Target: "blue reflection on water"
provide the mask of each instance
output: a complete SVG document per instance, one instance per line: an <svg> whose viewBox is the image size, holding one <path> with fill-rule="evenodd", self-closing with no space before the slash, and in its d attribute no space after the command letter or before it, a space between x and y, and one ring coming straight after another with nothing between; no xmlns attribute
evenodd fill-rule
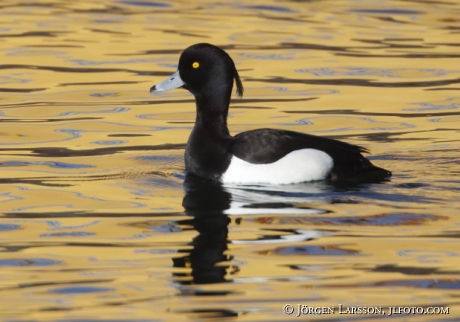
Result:
<svg viewBox="0 0 460 322"><path fill-rule="evenodd" d="M111 61L97 61L93 60L75 59L70 59L67 61L76 64L80 66L92 66L97 65L118 64L123 64L144 63L148 63L157 61L157 59L145 58L140 58L136 59L123 60Z"/></svg>
<svg viewBox="0 0 460 322"><path fill-rule="evenodd" d="M55 132L59 132L63 133L70 134L70 137L69 137L65 139L60 140L62 141L66 141L76 139L81 137L81 135L80 133L84 131L72 129L56 129Z"/></svg>
<svg viewBox="0 0 460 322"><path fill-rule="evenodd" d="M394 281L380 282L370 285L373 286L382 286L386 287L390 286L397 287L412 287L423 288L446 289L460 289L460 280L432 279L428 279L426 280L408 280Z"/></svg>
<svg viewBox="0 0 460 322"><path fill-rule="evenodd" d="M50 50L26 49L22 48L18 49L16 48L11 51L7 53L5 53L5 56L15 56L19 55L30 56L42 56L46 55L55 56L61 56L67 53L60 51L54 50Z"/></svg>
<svg viewBox="0 0 460 322"><path fill-rule="evenodd" d="M157 63L158 66L166 67L171 68L177 69L178 68L178 64L176 63L177 64L163 63Z"/></svg>
<svg viewBox="0 0 460 322"><path fill-rule="evenodd" d="M0 224L0 232L6 231L19 230L21 227L22 226L10 224Z"/></svg>
<svg viewBox="0 0 460 322"><path fill-rule="evenodd" d="M104 113L102 114L111 113L120 113L125 112L130 110L130 108L124 107L115 107L111 109L98 110L94 110L88 111L90 110L80 111L68 111L60 113L59 116L63 116L81 114L93 114ZM97 94L91 94L91 96L95 95ZM105 94L101 94L99 95L103 95ZM114 93L109 93L112 94Z"/></svg>
<svg viewBox="0 0 460 322"><path fill-rule="evenodd" d="M441 101L423 102L411 103L411 105L417 105L421 107L413 108L405 108L402 110L407 111L420 111L441 110L451 110L460 108L460 96L456 96L458 97L453 97L445 98L447 99Z"/></svg>
<svg viewBox="0 0 460 322"><path fill-rule="evenodd" d="M288 8L276 6L262 5L254 5L252 6L241 6L241 8L256 10L263 10L281 12L290 12L288 13L294 12L294 11Z"/></svg>
<svg viewBox="0 0 460 322"><path fill-rule="evenodd" d="M359 13L380 14L391 14L409 15L418 14L423 14L423 12L419 11L412 10L398 9L352 9L347 11L352 12Z"/></svg>
<svg viewBox="0 0 460 322"><path fill-rule="evenodd" d="M402 250L398 252L398 256L405 257L412 257L418 261L416 262L423 263L438 263L443 262L446 257L459 257L460 254L455 252L449 251L441 251L409 250Z"/></svg>
<svg viewBox="0 0 460 322"><path fill-rule="evenodd" d="M118 140L99 140L101 141L96 141L90 142L91 144L104 145L118 145L128 143L128 141Z"/></svg>
<svg viewBox="0 0 460 322"><path fill-rule="evenodd" d="M68 294L82 294L93 293L108 292L115 291L115 288L92 287L88 286L73 286L71 287L64 287L52 289L48 291L49 293Z"/></svg>
<svg viewBox="0 0 460 322"><path fill-rule="evenodd" d="M289 247L281 247L274 250L277 255L329 255L327 256L334 255L338 255L342 256L346 255L350 255L354 256L359 255L359 252L351 250L341 249L335 246L291 246Z"/></svg>
<svg viewBox="0 0 460 322"><path fill-rule="evenodd" d="M237 55L244 57L257 60L292 60L296 57L295 56L294 54L264 54L266 55L258 54L244 53L240 53Z"/></svg>
<svg viewBox="0 0 460 322"><path fill-rule="evenodd" d="M96 93L90 94L90 96L95 97L114 97L118 96L118 93L116 92L112 92L110 93Z"/></svg>
<svg viewBox="0 0 460 322"><path fill-rule="evenodd" d="M136 6L151 7L171 7L171 5L166 3L149 1L139 1L121 0L123 1L118 1L119 3Z"/></svg>
<svg viewBox="0 0 460 322"><path fill-rule="evenodd" d="M460 70L451 70L447 71L442 69L409 68L399 68L387 69L375 68L353 67L339 67L337 68L318 68L296 69L295 72L301 73L312 74L316 76L375 76L393 78L424 78L429 77L444 76L448 74L459 74ZM404 74L407 73L407 76Z"/></svg>
<svg viewBox="0 0 460 322"><path fill-rule="evenodd" d="M0 197L3 197L3 199L4 200L0 201L2 203L6 203L12 201L24 200L24 198L22 197L12 195L12 193L10 192L7 192L0 194ZM18 190L27 190L26 188L22 189L22 187ZM7 198L9 199L6 199Z"/></svg>
<svg viewBox="0 0 460 322"><path fill-rule="evenodd" d="M0 76L0 84L14 84L19 83L24 84L32 82L34 80L30 79L18 78L10 76Z"/></svg>
<svg viewBox="0 0 460 322"><path fill-rule="evenodd" d="M50 204L46 204L39 206L26 206L12 209L12 211L38 211L39 209L55 207L61 207L69 209L78 208L79 206L78 202L76 203L70 204L58 203L60 202L50 203L54 201L54 200L49 203ZM91 197L79 192L71 191L69 193L79 198L101 202L115 202L112 200L104 199L95 197ZM128 207L130 206L133 208L144 208L148 205L142 203L136 202L124 202L124 206Z"/></svg>
<svg viewBox="0 0 460 322"><path fill-rule="evenodd" d="M265 89L275 92L273 93L263 93L264 97L271 96L281 96L285 97L286 95L305 96L314 96L323 95L336 94L341 91L333 89L325 88L314 88L299 90L292 90L286 87L272 86L265 86L260 89ZM244 88L247 90L251 90L251 88ZM256 89L259 90L259 88Z"/></svg>
<svg viewBox="0 0 460 322"><path fill-rule="evenodd" d="M65 232L51 233L41 234L40 237L79 237L94 236L95 234L96 233L88 232L77 231L75 232Z"/></svg>
<svg viewBox="0 0 460 322"><path fill-rule="evenodd" d="M348 118L361 120L370 123L376 123L381 126L369 127L344 127L318 131L324 133L329 133L344 132L358 129L368 131L380 131L399 130L404 129L415 128L416 126L412 124L404 122L396 123L392 122L378 122L371 118L361 117L363 118L346 117L342 117L346 119ZM315 124L314 119L321 119L325 118L328 119L328 117L319 116L321 117L313 117L303 118L296 120L296 124L288 123L281 123L280 126L288 126L292 127L298 125L311 125ZM385 126L386 123L389 123L388 126Z"/></svg>
<svg viewBox="0 0 460 322"><path fill-rule="evenodd" d="M56 230L71 229L79 229L84 228L95 225L99 224L102 221L98 220L94 220L88 223L83 224L79 225L67 225L63 226L61 221L55 220L46 220L45 222L49 227L48 229Z"/></svg>
<svg viewBox="0 0 460 322"><path fill-rule="evenodd" d="M324 216L318 217L297 217L287 216L279 219L279 224L289 224L294 222L298 223L320 225L345 226L399 226L404 225L416 226L421 225L429 221L445 220L446 218L439 216L426 214L404 213L384 213L384 214L365 216L357 216L335 217Z"/></svg>
<svg viewBox="0 0 460 322"><path fill-rule="evenodd" d="M133 158L136 160L144 160L153 162L157 163L159 162L164 164L165 163L182 163L183 159L183 155L148 155L144 156L141 156Z"/></svg>
<svg viewBox="0 0 460 322"><path fill-rule="evenodd" d="M138 249L134 250L135 255L136 254L139 253L158 254L174 254L178 252L177 250L173 249Z"/></svg>
<svg viewBox="0 0 460 322"><path fill-rule="evenodd" d="M29 258L27 259L0 259L0 267L5 266L16 266L20 267L25 266L46 266L59 265L63 263L60 261L53 260L49 259L37 258Z"/></svg>
<svg viewBox="0 0 460 322"><path fill-rule="evenodd" d="M52 161L44 162L32 162L12 161L7 161L9 162L4 162L0 163L0 167L11 167L28 166L32 166L43 165L48 166L52 168L67 169L93 168L95 166L91 165L83 164L79 164L60 162L50 162Z"/></svg>

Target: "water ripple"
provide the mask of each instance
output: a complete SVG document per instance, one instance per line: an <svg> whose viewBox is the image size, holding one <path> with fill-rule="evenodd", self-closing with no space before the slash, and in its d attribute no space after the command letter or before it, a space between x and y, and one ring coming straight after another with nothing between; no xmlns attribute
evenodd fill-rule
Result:
<svg viewBox="0 0 460 322"><path fill-rule="evenodd" d="M456 96L454 97L449 97L445 99L440 101L424 102L411 103L411 105L417 105L421 107L413 108L403 108L404 111L429 111L446 110L450 110L459 109L460 107L460 96Z"/></svg>
<svg viewBox="0 0 460 322"><path fill-rule="evenodd" d="M96 233L89 232L85 232L79 231L81 232L67 232L51 233L41 234L40 237L79 237L94 236L95 234Z"/></svg>
<svg viewBox="0 0 460 322"><path fill-rule="evenodd" d="M7 267L9 266L20 267L51 266L64 264L60 261L55 260L40 258L26 258L22 259L0 259L0 267Z"/></svg>
<svg viewBox="0 0 460 322"><path fill-rule="evenodd" d="M62 162L52 161L54 162L44 162L46 161L38 162L32 162L12 161L8 161L6 162L2 162L0 163L0 167L10 167L31 166L44 165L48 166L52 168L63 169L74 169L91 168L95 167L92 165L82 164L78 164Z"/></svg>
<svg viewBox="0 0 460 322"><path fill-rule="evenodd" d="M99 141L95 141L91 142L91 144L102 145L117 145L124 144L128 143L128 141L118 140L103 140Z"/></svg>
<svg viewBox="0 0 460 322"><path fill-rule="evenodd" d="M271 254L276 255L289 255L296 256L300 255L319 256L345 256L343 255L353 256L360 255L360 251L342 248L336 245L330 245L326 246L295 246L279 247L269 251L260 251L256 253L263 255L267 255Z"/></svg>
<svg viewBox="0 0 460 322"><path fill-rule="evenodd" d="M241 8L249 9L254 10L263 10L279 12L290 13L295 12L289 8L285 7L276 6L266 5L252 5L250 6L241 6Z"/></svg>
<svg viewBox="0 0 460 322"><path fill-rule="evenodd" d="M322 68L300 69L296 69L295 72L301 73L312 74L316 76L376 76L390 78L419 78L434 77L445 76L449 74L460 74L460 70L451 70L418 68L396 68L390 69L355 67L340 67L338 68Z"/></svg>
<svg viewBox="0 0 460 322"><path fill-rule="evenodd" d="M383 214L367 216L356 216L334 217L325 216L317 217L294 217L290 216L276 217L260 217L252 220L262 225L271 224L298 224L338 226L393 226L408 225L412 226L425 224L429 221L445 220L449 218L444 216L408 213L391 213L387 214Z"/></svg>
<svg viewBox="0 0 460 322"><path fill-rule="evenodd" d="M93 287L89 286L73 286L71 287L64 287L52 289L48 291L49 293L66 294L87 294L92 293L111 292L117 290L114 288Z"/></svg>
<svg viewBox="0 0 460 322"><path fill-rule="evenodd" d="M20 225L8 224L0 224L0 232L8 231L17 230L21 229L21 227Z"/></svg>
<svg viewBox="0 0 460 322"><path fill-rule="evenodd" d="M394 8L396 9L352 9L348 10L349 12L360 13L376 14L393 15L417 15L425 13L421 11L402 9L398 9Z"/></svg>
<svg viewBox="0 0 460 322"><path fill-rule="evenodd" d="M99 220L94 220L84 224L78 225L63 225L62 221L54 220L46 220L45 222L48 227L48 229L55 230L80 229L85 228L92 226L100 224L102 222Z"/></svg>
<svg viewBox="0 0 460 322"><path fill-rule="evenodd" d="M120 0L119 3L135 6L146 7L151 7L162 8L171 7L171 5L167 3L150 1L138 1L124 0Z"/></svg>

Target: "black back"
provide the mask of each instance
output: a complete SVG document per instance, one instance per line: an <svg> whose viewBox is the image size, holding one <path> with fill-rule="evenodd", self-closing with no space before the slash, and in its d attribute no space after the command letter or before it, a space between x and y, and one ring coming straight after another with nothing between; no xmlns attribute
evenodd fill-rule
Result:
<svg viewBox="0 0 460 322"><path fill-rule="evenodd" d="M372 165L370 161L363 157L360 153L368 151L360 146L354 145L328 138L310 135L298 132L284 130L266 129L258 129L250 131L243 132L235 136L231 148L232 153L239 158L251 163L258 164L265 164L274 162L280 159L289 153L301 149L313 149L320 150L328 154L334 160L334 166L329 177L332 179L340 179L347 176L353 176L361 173L372 172L380 172L380 175L387 176L392 174L387 171Z"/></svg>

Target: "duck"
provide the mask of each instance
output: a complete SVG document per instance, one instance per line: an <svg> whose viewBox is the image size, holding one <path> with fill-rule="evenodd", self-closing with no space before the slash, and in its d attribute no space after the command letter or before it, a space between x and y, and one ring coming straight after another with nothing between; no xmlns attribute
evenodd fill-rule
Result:
<svg viewBox="0 0 460 322"><path fill-rule="evenodd" d="M196 105L196 120L186 145L184 158L186 174L225 184L291 184L323 180L339 181L344 180L385 180L391 176L391 172L373 164L361 154L369 151L363 147L332 139L289 130L264 128L246 131L232 137L227 126L227 118L234 81L237 95L242 98L244 88L234 62L227 52L216 46L206 43L199 43L186 48L180 56L177 71L165 80L151 87L150 92L162 92L180 88L186 89L194 96Z"/></svg>

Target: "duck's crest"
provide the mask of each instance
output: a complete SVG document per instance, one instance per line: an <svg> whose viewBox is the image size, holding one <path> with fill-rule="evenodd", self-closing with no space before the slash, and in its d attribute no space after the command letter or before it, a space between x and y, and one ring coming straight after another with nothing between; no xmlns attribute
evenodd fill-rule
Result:
<svg viewBox="0 0 460 322"><path fill-rule="evenodd" d="M243 95L244 89L241 80L235 66L234 75L234 77L236 84L237 89L236 90L238 97L242 97Z"/></svg>

